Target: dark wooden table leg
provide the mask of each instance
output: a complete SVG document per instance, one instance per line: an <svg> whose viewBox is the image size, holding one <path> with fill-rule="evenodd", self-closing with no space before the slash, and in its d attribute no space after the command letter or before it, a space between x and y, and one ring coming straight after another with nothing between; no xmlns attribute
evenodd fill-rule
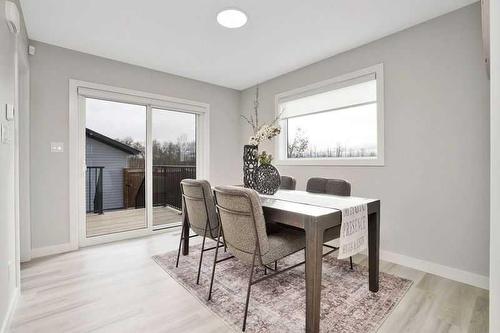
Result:
<svg viewBox="0 0 500 333"><path fill-rule="evenodd" d="M182 253L184 255L188 255L189 253L189 237L190 231L188 218L186 212L185 213L184 202L182 206L183 211L182 216L182 222L184 226L183 231Z"/></svg>
<svg viewBox="0 0 500 333"><path fill-rule="evenodd" d="M376 293L379 289L379 268L380 226L380 209L378 205L377 209L368 216L368 244L369 278L369 290Z"/></svg>
<svg viewBox="0 0 500 333"><path fill-rule="evenodd" d="M320 227L316 220L312 218L305 223L306 243L306 310L306 332L313 333L319 332L320 324L321 288L322 272L322 254L323 234L324 230Z"/></svg>

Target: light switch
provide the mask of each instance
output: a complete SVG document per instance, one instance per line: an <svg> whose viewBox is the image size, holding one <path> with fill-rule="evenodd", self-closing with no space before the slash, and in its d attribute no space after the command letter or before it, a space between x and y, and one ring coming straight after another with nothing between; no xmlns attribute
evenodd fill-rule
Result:
<svg viewBox="0 0 500 333"><path fill-rule="evenodd" d="M64 150L64 143L62 142L51 142L51 152L54 153L62 153Z"/></svg>
<svg viewBox="0 0 500 333"><path fill-rule="evenodd" d="M5 112L6 120L10 121L14 120L14 106L11 104L6 104L6 110Z"/></svg>

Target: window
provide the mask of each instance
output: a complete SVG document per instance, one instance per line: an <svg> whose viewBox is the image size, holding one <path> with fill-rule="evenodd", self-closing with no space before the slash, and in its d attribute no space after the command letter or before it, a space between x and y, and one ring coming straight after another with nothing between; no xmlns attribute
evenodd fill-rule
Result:
<svg viewBox="0 0 500 333"><path fill-rule="evenodd" d="M277 111L281 118L282 132L278 141L278 164L319 165L383 165L384 161L383 140L383 68L381 64L363 70L292 91L276 95Z"/></svg>

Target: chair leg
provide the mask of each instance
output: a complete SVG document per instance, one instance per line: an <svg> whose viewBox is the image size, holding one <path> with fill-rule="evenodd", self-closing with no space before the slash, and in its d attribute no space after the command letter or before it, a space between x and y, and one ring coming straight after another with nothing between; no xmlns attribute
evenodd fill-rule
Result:
<svg viewBox="0 0 500 333"><path fill-rule="evenodd" d="M181 236L180 238L178 250L176 262L176 268L178 267L180 255L181 248L182 242L184 238L183 236L184 234L185 227L184 222L182 225Z"/></svg>
<svg viewBox="0 0 500 333"><path fill-rule="evenodd" d="M274 264L275 264L274 267L275 271L277 271L277 261L275 261Z"/></svg>
<svg viewBox="0 0 500 333"><path fill-rule="evenodd" d="M352 256L350 256L350 269L353 270L353 265Z"/></svg>
<svg viewBox="0 0 500 333"><path fill-rule="evenodd" d="M254 254L251 268L246 298L245 309L244 314L242 331L245 331L248 311L249 302L253 276L255 264L256 252L254 252Z"/></svg>
<svg viewBox="0 0 500 333"><path fill-rule="evenodd" d="M198 271L197 276L196 284L199 284L200 275L202 263L203 256L205 243L206 237L207 229L205 226L205 229L202 244L200 256Z"/></svg>
<svg viewBox="0 0 500 333"><path fill-rule="evenodd" d="M222 229L222 234L224 247L224 251L226 254L227 250L227 247L224 236L223 230Z"/></svg>
<svg viewBox="0 0 500 333"><path fill-rule="evenodd" d="M209 289L208 300L211 300L212 289L213 287L214 277L216 265L217 258L218 252L219 247L217 246L215 250L215 252L212 270L211 280ZM221 233L221 226L219 222L218 236L217 241L217 245L220 241Z"/></svg>

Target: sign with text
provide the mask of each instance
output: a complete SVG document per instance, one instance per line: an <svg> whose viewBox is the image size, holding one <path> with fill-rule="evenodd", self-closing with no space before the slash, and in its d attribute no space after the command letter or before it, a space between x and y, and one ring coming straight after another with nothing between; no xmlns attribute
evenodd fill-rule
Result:
<svg viewBox="0 0 500 333"><path fill-rule="evenodd" d="M349 257L367 249L368 245L368 211L367 204L361 204L342 209L342 221L340 235L340 242L338 259L343 259Z"/></svg>

